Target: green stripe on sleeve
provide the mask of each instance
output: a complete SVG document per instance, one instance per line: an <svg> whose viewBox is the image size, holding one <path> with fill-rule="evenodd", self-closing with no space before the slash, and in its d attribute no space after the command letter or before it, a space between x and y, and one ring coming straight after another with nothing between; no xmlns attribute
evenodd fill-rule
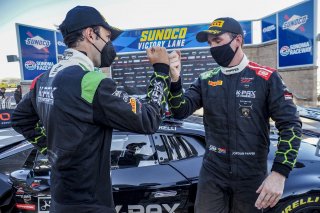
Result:
<svg viewBox="0 0 320 213"><path fill-rule="evenodd" d="M87 102L92 103L96 91L101 81L106 78L106 75L104 73L94 72L88 72L87 75L86 73L82 79L81 86L81 97L85 99Z"/></svg>

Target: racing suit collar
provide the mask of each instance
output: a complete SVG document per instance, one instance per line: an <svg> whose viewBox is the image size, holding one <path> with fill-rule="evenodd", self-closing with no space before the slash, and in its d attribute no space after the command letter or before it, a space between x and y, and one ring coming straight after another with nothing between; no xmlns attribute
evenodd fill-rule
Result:
<svg viewBox="0 0 320 213"><path fill-rule="evenodd" d="M221 72L226 75L230 75L233 74L238 73L245 69L246 66L248 65L249 61L246 56L247 55L244 55L242 60L239 65L238 65L231 67L221 67Z"/></svg>
<svg viewBox="0 0 320 213"><path fill-rule="evenodd" d="M95 69L95 68L92 61L82 52L79 51L71 48L67 48L64 53L64 57L63 59L72 62L70 61L74 61L78 64L86 71L94 71Z"/></svg>

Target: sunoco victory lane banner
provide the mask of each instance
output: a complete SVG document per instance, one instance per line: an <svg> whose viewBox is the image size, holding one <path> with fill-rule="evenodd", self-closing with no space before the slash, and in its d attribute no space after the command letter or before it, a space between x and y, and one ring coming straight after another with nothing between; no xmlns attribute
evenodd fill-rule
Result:
<svg viewBox="0 0 320 213"><path fill-rule="evenodd" d="M42 73L50 69L57 61L57 54L55 38L55 31L48 30L24 25L16 24L17 35L18 41L20 60L21 71L22 76L22 80L33 80L37 76Z"/></svg>
<svg viewBox="0 0 320 213"><path fill-rule="evenodd" d="M123 53L144 51L149 48L153 46L159 46L164 47L168 49L189 48L198 47L207 47L207 43L200 43L196 41L195 37L197 33L203 30L208 29L209 24L200 24L202 25L179 26L168 27L148 29L128 30L121 34L113 43L118 53Z"/></svg>
<svg viewBox="0 0 320 213"><path fill-rule="evenodd" d="M277 14L276 14L263 18L261 21L261 32L262 42L266 42L268 41L275 40L277 37L276 29L277 25L276 23L277 21Z"/></svg>
<svg viewBox="0 0 320 213"><path fill-rule="evenodd" d="M169 49L194 48L208 47L208 43L200 43L196 41L196 34L201 31L208 29L210 23L206 24L190 25L180 26L176 26L157 28L144 29L128 30L121 34L113 43L118 53L124 53L145 51L147 49L153 46L160 46ZM245 36L245 44L252 44L252 32L251 21L242 21L240 23L243 28Z"/></svg>
<svg viewBox="0 0 320 213"><path fill-rule="evenodd" d="M315 1L311 0L285 10L278 13L278 68L283 68L298 67L310 65L314 65L316 58L316 50L315 37L316 33L315 29L315 22L316 18L315 9Z"/></svg>

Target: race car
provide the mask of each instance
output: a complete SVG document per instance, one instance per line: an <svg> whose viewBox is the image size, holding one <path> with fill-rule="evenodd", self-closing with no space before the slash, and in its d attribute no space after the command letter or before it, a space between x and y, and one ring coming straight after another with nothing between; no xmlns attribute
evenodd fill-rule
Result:
<svg viewBox="0 0 320 213"><path fill-rule="evenodd" d="M116 213L192 213L196 194L198 177L205 151L205 137L203 125L184 121L165 121L156 133L152 135L146 135L127 132L114 131L111 149L111 172ZM1 179L12 185L14 193L15 201L13 212L42 213L49 212L50 204L50 165L46 156L42 155L27 141L21 141L0 149L0 165ZM281 200L274 208L265 210L264 212L289 213L320 213L320 159L319 142L320 134L309 130L303 130L303 138L296 165L286 182L284 193ZM268 158L268 166L271 167L276 149L278 135L275 128L271 128L270 137L270 150Z"/></svg>

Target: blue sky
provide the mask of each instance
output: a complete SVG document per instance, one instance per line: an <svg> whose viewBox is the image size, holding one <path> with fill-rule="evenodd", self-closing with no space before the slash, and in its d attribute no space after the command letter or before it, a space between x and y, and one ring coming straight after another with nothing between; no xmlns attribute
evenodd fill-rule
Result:
<svg viewBox="0 0 320 213"><path fill-rule="evenodd" d="M232 0L217 1L213 0L198 0L194 1L180 0L163 0L159 1L145 0L45 0L0 0L0 7L0 78L11 77L20 77L19 65L17 62L11 63L7 62L6 55L18 55L17 41L16 36L15 23L18 23L51 29L55 29L54 25L59 25L64 18L68 10L78 5L88 5L96 7L104 16L110 24L122 29L126 29L187 24L208 23L217 17L228 16L233 17L238 20L249 20L258 19L276 12L298 3L303 2L303 0L244 0L240 1Z"/></svg>

